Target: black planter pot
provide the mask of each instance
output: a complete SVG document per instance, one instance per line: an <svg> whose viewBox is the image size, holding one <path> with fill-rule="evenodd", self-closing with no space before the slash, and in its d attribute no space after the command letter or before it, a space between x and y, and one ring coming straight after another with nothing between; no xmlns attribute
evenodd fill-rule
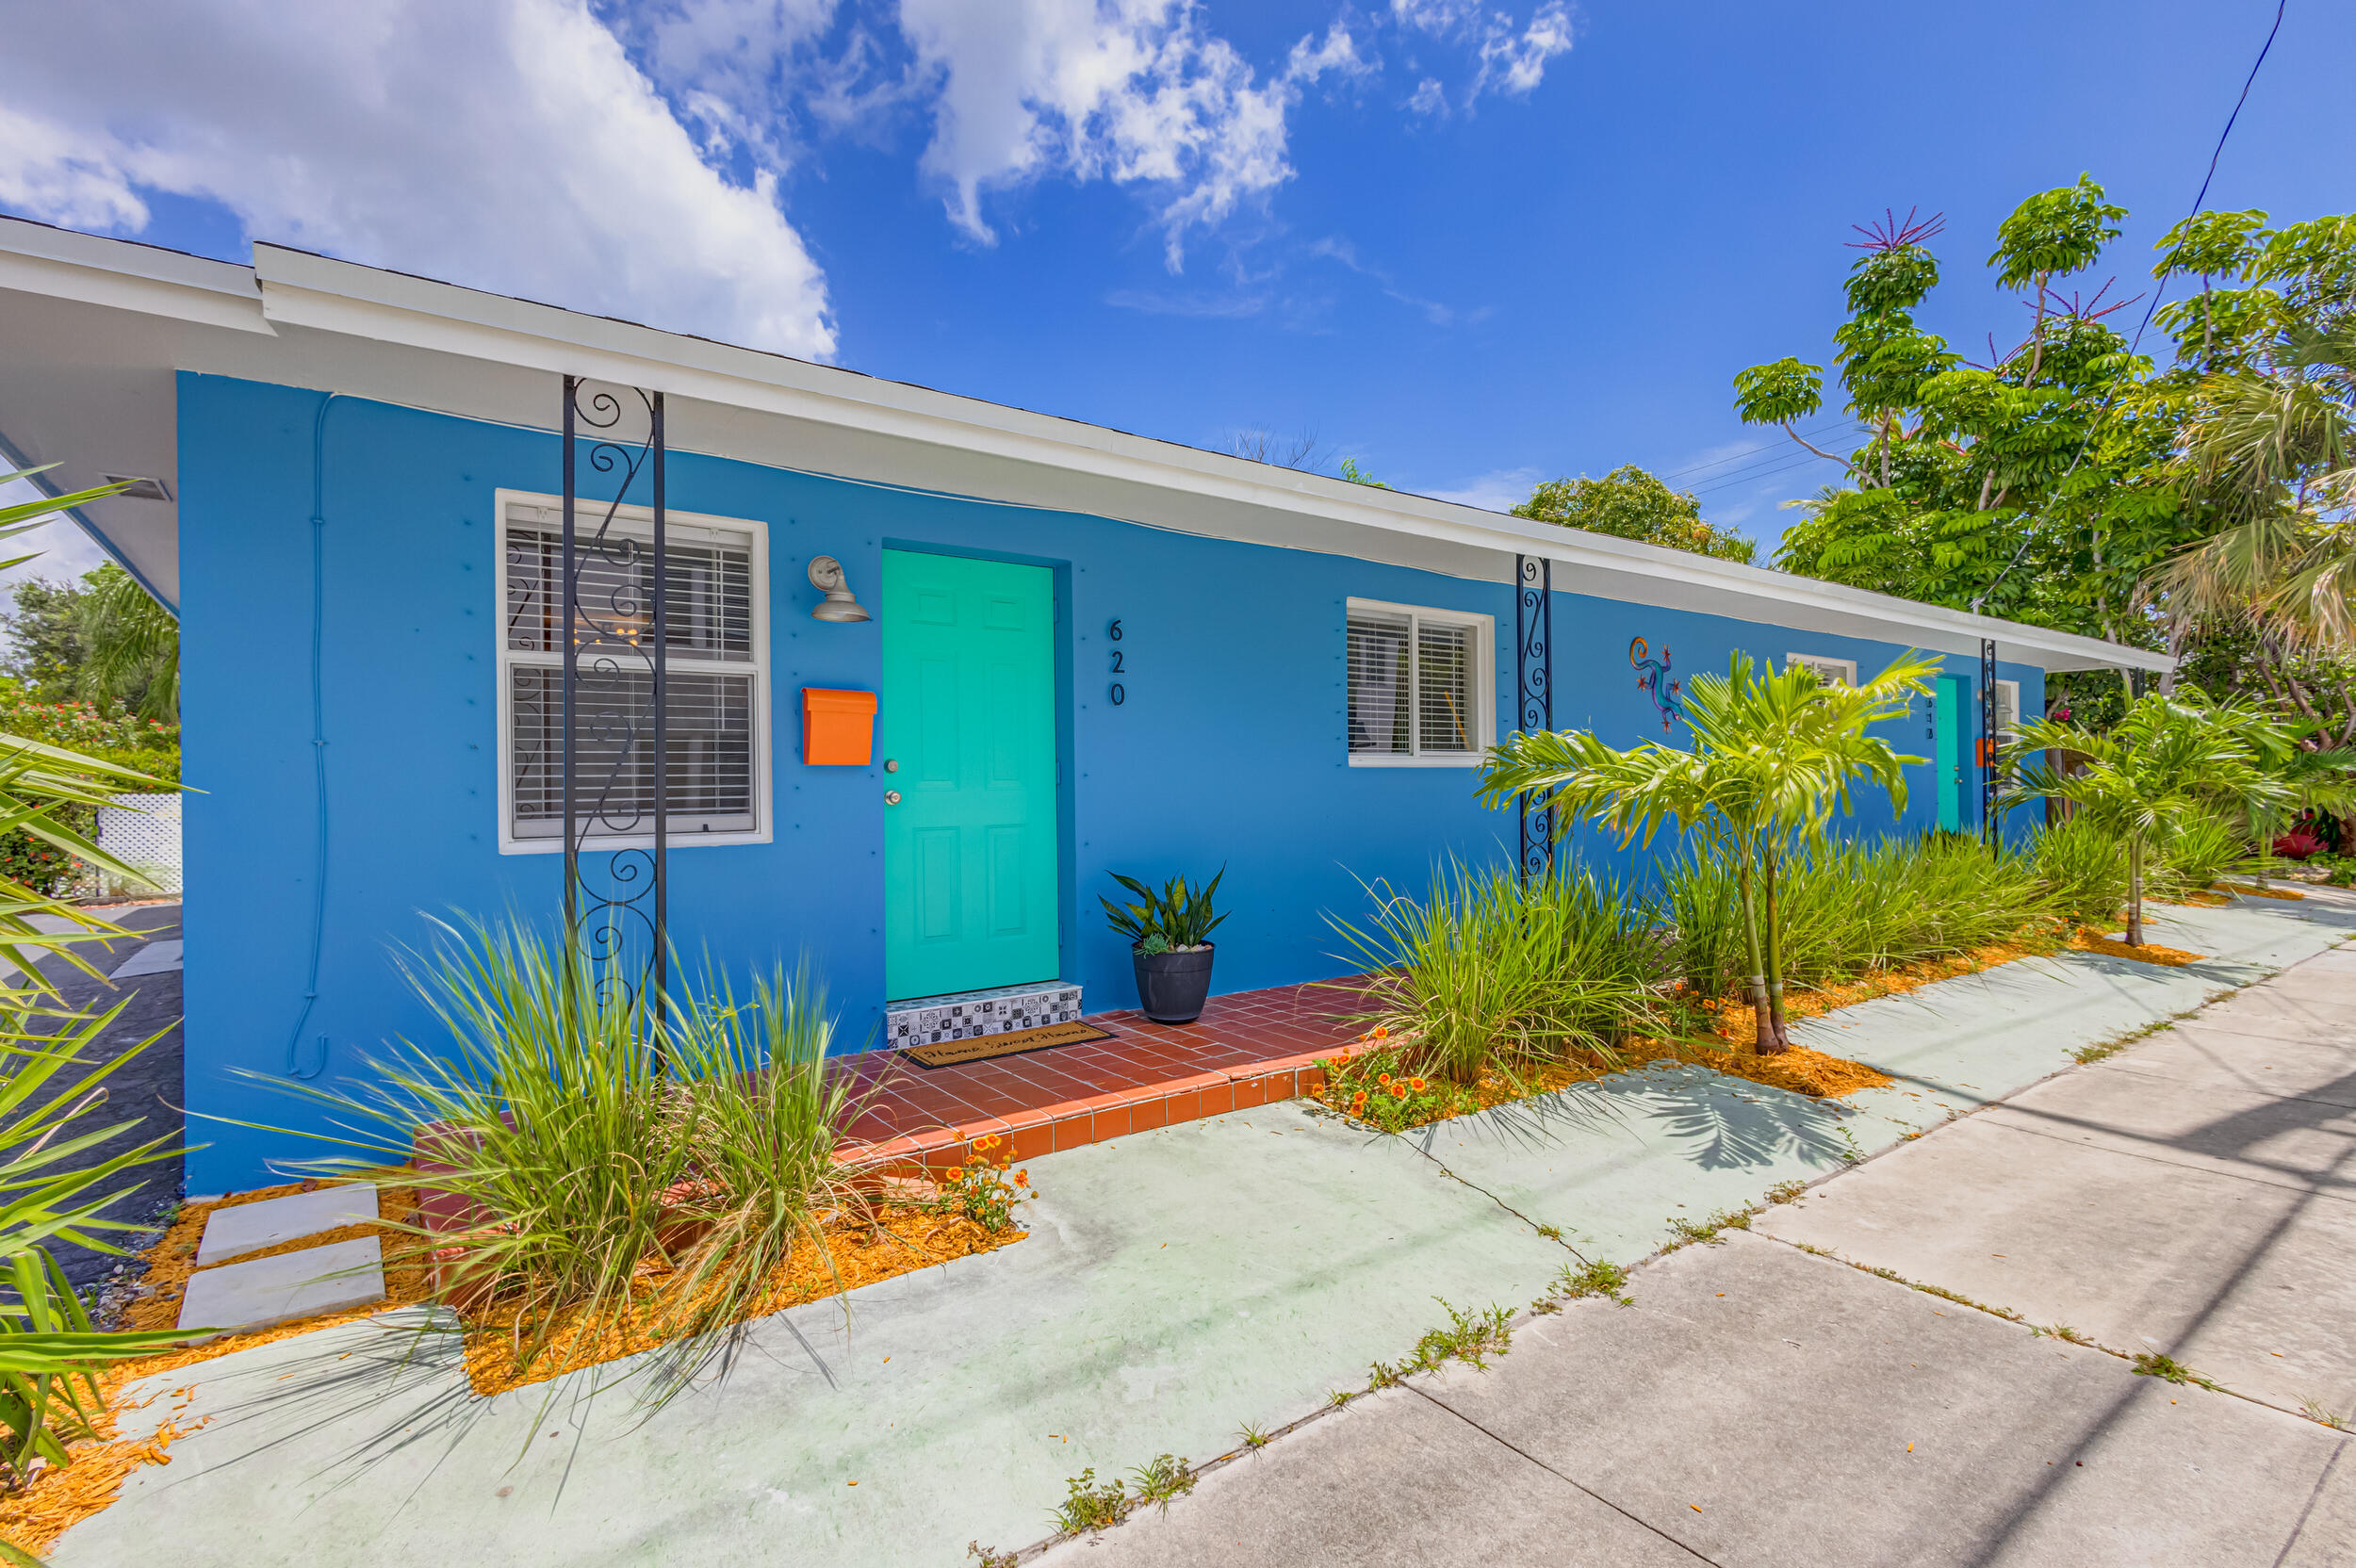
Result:
<svg viewBox="0 0 2356 1568"><path fill-rule="evenodd" d="M1141 1010L1153 1021L1174 1024L1193 1021L1202 1012L1207 996L1216 944L1206 944L1199 950L1169 952L1150 955L1133 951L1133 960Z"/></svg>

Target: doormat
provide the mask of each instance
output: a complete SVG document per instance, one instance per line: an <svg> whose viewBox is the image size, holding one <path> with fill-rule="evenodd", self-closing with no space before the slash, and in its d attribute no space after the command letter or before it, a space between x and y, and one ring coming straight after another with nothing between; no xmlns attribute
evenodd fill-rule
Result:
<svg viewBox="0 0 2356 1568"><path fill-rule="evenodd" d="M1113 1033L1075 1021L997 1034L901 1048L901 1053L924 1067L933 1068L974 1062L1049 1047L1116 1038Z"/></svg>

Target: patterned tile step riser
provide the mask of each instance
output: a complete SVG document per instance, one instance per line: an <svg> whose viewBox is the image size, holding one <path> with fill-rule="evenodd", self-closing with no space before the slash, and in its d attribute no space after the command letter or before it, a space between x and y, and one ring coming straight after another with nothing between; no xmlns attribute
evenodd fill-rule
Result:
<svg viewBox="0 0 2356 1568"><path fill-rule="evenodd" d="M1077 985L1021 987L924 999L887 1007L885 1039L887 1050L983 1037L1081 1020L1081 989Z"/></svg>

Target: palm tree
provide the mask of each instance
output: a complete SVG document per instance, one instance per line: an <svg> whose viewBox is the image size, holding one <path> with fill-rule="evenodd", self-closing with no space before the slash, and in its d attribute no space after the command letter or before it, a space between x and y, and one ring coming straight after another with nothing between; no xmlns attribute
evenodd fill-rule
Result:
<svg viewBox="0 0 2356 1568"><path fill-rule="evenodd" d="M1688 687L1687 712L1695 742L1691 751L1649 742L1620 751L1585 731L1523 733L1491 750L1479 791L1485 804L1552 795L1559 835L1581 816L1619 833L1622 842L1645 840L1672 818L1734 873L1751 972L1749 979L1761 1054L1788 1050L1777 887L1782 858L1796 839L1818 840L1835 812L1848 813L1852 783L1864 778L1881 785L1899 812L1906 800L1903 765L1924 760L1897 754L1870 727L1905 713L1914 694L1926 693L1938 663L1910 650L1863 686L1826 685L1807 666L1762 670L1744 653L1731 655L1726 676L1697 676Z"/></svg>
<svg viewBox="0 0 2356 1568"><path fill-rule="evenodd" d="M2198 413L2185 431L2184 454L2193 494L2212 508L2225 527L2164 564L2146 586L2178 623L2253 614L2261 624L2296 641L2356 649L2356 324L2341 323L2324 331L2303 326L2286 330L2266 363L2251 370L2205 376L2196 390Z"/></svg>
<svg viewBox="0 0 2356 1568"><path fill-rule="evenodd" d="M166 724L177 722L178 620L130 573L109 562L86 579L90 586L78 608L88 655L84 672L86 690L78 694L103 708L136 697L139 716Z"/></svg>
<svg viewBox="0 0 2356 1568"><path fill-rule="evenodd" d="M2212 704L2196 687L2171 694L2151 693L2136 700L2111 730L2099 732L2042 718L2024 722L2005 749L2008 767L2018 769L2009 796L2014 799L2057 798L2069 801L2096 827L2119 841L2127 858L2129 890L2126 942L2145 946L2142 910L2145 862L2151 848L2187 821L2214 810L2221 801L2236 802L2257 820L2282 809L2292 797L2291 788L2262 766L2248 729L2249 714ZM2018 764L2036 752L2071 752L2084 759L2077 771L2066 772L2049 762L2022 769Z"/></svg>

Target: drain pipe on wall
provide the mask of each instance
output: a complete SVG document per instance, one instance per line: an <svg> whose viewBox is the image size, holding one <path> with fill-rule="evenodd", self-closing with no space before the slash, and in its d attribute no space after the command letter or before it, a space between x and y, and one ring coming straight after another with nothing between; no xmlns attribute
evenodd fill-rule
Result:
<svg viewBox="0 0 2356 1568"><path fill-rule="evenodd" d="M327 1064L329 1050L327 1037L319 1036L316 1064L306 1072L300 1066L302 1037L318 999L323 940L329 841L329 808L323 706L324 536L324 437L329 410L341 394L324 393L315 418L313 447L314 503L309 520L311 531L311 614L309 673L316 817L313 909L306 982L300 1010L286 1042L285 1072L288 1077L308 1081L321 1076Z"/></svg>

